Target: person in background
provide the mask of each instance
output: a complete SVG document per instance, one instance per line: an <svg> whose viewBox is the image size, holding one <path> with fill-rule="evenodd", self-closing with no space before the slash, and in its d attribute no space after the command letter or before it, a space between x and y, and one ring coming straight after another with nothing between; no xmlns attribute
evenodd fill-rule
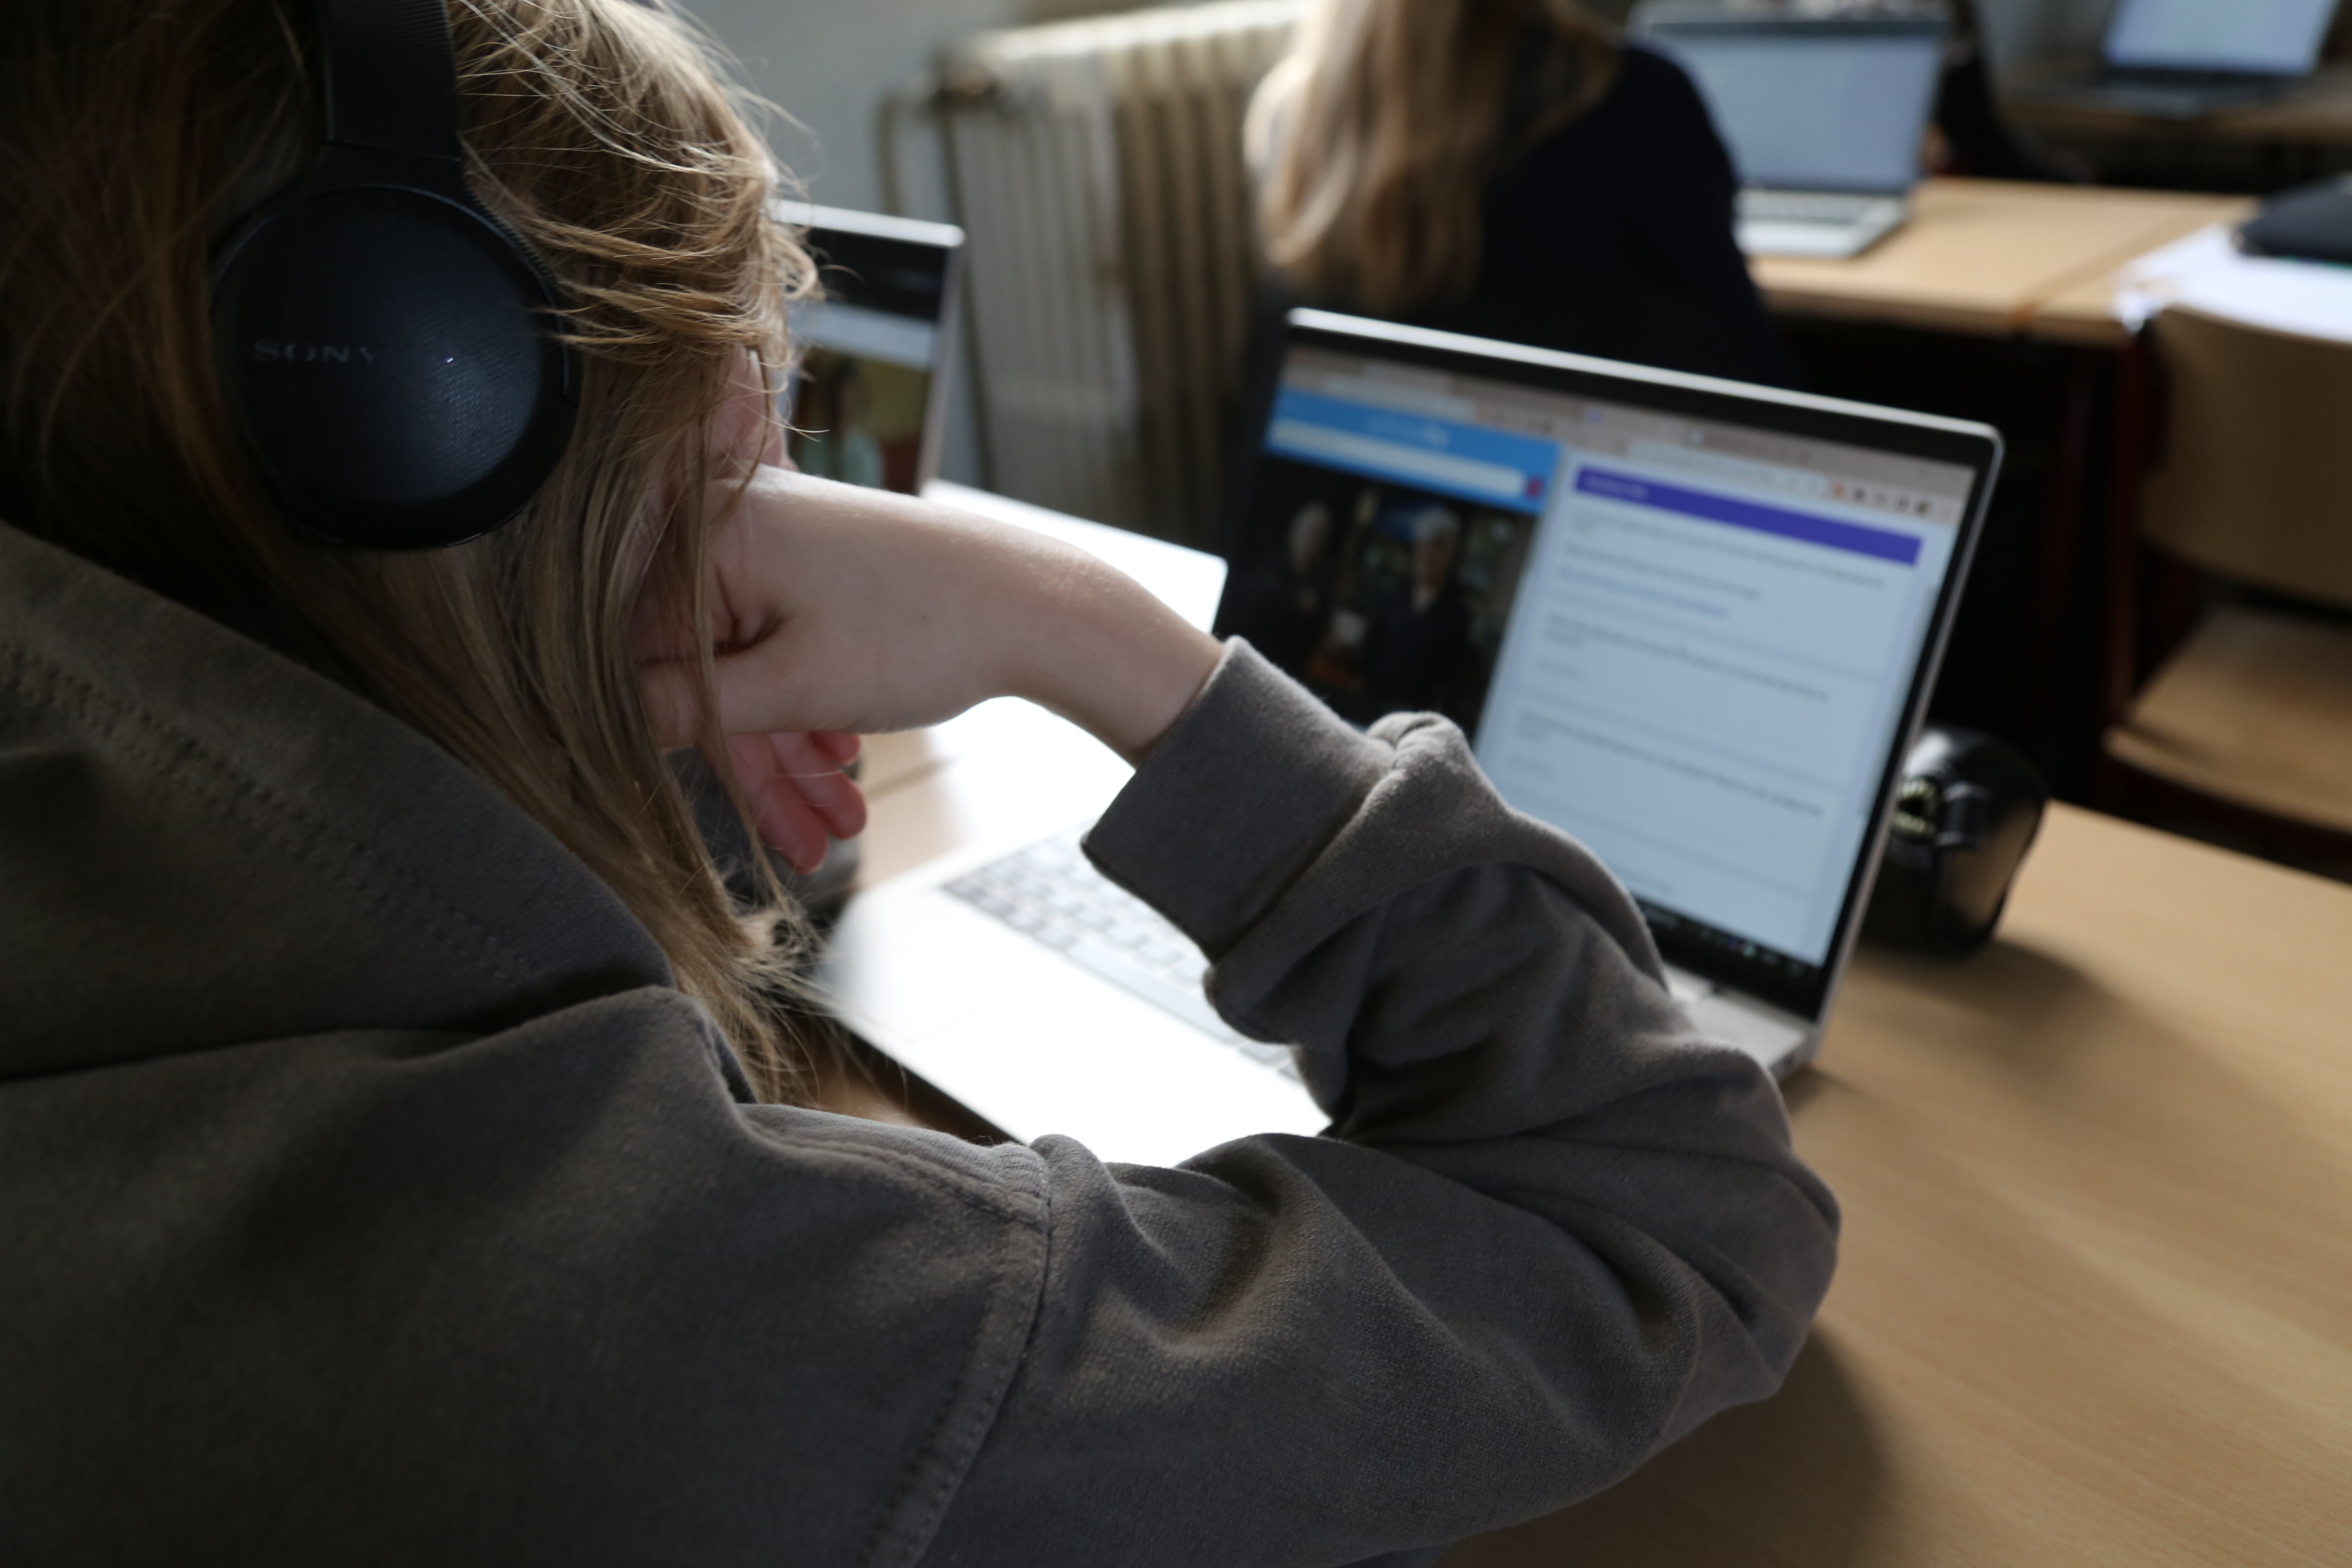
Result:
<svg viewBox="0 0 2352 1568"><path fill-rule="evenodd" d="M547 268L580 353L578 426L520 513L447 548L376 552L304 534L256 473L215 370L207 263L224 235L320 158L319 61L300 0L14 0L0 41L0 1554L15 1563L1296 1565L1432 1560L1448 1541L1587 1498L1728 1405L1772 1394L1798 1354L1835 1264L1836 1203L1794 1152L1782 1100L1757 1063L1694 1026L1633 899L1586 848L1503 804L1452 723L1423 713L1354 730L1240 641L1222 645L1095 556L1029 531L784 469L767 368L791 363L784 306L814 269L773 214L777 171L688 24L634 0L451 0L456 125L469 184ZM1241 1138L1167 1169L1108 1163L1068 1138L983 1146L812 1105L809 1040L774 1005L802 921L788 903L729 900L665 758L697 745L796 865L864 821L845 763L861 734L931 724L1000 695L1025 698L1081 726L1136 769L1085 849L1209 955L1208 995L1239 1031L1289 1047L1327 1131Z"/></svg>
<svg viewBox="0 0 2352 1568"><path fill-rule="evenodd" d="M1793 379L1732 234L1737 178L1696 88L1675 64L1619 38L1572 0L1316 0L1289 54L1266 79L1251 107L1247 139L1259 177L1264 252L1283 293L1307 303L1543 346L1752 381Z"/></svg>

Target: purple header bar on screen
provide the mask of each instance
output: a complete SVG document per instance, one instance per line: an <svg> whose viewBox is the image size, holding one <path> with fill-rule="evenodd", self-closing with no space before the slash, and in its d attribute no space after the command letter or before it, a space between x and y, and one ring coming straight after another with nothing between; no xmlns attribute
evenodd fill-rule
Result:
<svg viewBox="0 0 2352 1568"><path fill-rule="evenodd" d="M1578 492L1678 512L1690 516L1912 566L1918 559L1920 541L1912 535L1832 520L1729 497L1661 484L1633 476L1588 467L1580 471L1576 485Z"/></svg>

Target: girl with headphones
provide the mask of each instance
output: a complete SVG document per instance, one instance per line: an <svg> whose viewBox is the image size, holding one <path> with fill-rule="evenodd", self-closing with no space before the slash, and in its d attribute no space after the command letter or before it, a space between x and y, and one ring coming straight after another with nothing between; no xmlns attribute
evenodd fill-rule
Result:
<svg viewBox="0 0 2352 1568"><path fill-rule="evenodd" d="M19 0L0 36L0 1552L11 1561L1224 1563L1427 1560L1449 1540L1587 1496L1724 1405L1769 1394L1797 1352L1834 1259L1835 1205L1792 1152L1778 1092L1748 1058L1694 1036L1629 898L1580 846L1502 807L1449 723L1420 715L1355 732L1241 645L1216 645L1091 558L934 508L782 471L765 390L807 260L771 218L772 163L679 16L622 0ZM803 927L788 907L731 905L699 844L664 749L702 745L769 838L803 861L862 819L841 765L862 732L929 722L1001 693L1048 704L1139 764L1089 851L1203 944L1220 1000L1245 1028L1296 1045L1331 1131L1239 1141L1170 1170L1108 1166L1066 1139L992 1148L809 1109L802 1047L779 1005Z"/></svg>

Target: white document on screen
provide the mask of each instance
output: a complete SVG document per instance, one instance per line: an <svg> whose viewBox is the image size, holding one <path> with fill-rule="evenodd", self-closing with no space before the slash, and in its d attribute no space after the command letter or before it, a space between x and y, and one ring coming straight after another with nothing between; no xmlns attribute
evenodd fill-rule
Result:
<svg viewBox="0 0 2352 1568"><path fill-rule="evenodd" d="M1479 729L1478 759L1511 804L1571 832L1593 847L1635 894L1813 964L1824 962L1906 689L1887 672L1908 668L1927 631L1957 533L1952 523L1856 504L1838 480L1758 463L1693 468L1695 454L1636 449L1622 455L1567 454L1513 613Z"/></svg>

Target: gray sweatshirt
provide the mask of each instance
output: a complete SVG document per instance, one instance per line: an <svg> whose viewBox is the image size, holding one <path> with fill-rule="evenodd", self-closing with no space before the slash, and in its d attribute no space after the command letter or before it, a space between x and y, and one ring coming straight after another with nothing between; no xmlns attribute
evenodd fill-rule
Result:
<svg viewBox="0 0 2352 1568"><path fill-rule="evenodd" d="M1834 1203L1793 1155L1776 1089L1746 1057L1693 1036L1629 899L1579 845L1500 805L1445 721L1403 717L1360 736L1239 646L1090 836L1095 860L1199 940L1218 1007L1244 1031L1296 1045L1330 1131L1242 1139L1170 1170L1107 1165L1067 1139L992 1148L806 1110L751 1104L729 1049L615 896L489 785L367 701L207 620L10 529L0 531L0 1562L43 1563L1340 1564L1540 1514L1604 1488L1722 1406L1769 1394L1797 1351L1833 1267Z"/></svg>

